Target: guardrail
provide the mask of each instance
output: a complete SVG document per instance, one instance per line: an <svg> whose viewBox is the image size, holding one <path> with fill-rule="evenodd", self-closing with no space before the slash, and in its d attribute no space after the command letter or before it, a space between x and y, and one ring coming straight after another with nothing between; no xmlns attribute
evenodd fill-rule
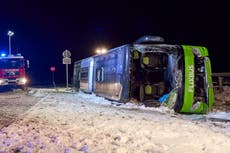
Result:
<svg viewBox="0 0 230 153"><path fill-rule="evenodd" d="M219 90L221 93L223 90L223 86L226 85L230 85L230 72L222 72L220 73L212 73L213 83L214 88L220 89Z"/></svg>

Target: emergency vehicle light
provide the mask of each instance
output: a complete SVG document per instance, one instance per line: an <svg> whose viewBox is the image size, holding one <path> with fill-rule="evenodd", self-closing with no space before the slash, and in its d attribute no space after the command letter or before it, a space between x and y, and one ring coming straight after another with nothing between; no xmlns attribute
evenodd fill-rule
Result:
<svg viewBox="0 0 230 153"><path fill-rule="evenodd" d="M6 55L6 53L1 53L1 57L5 57Z"/></svg>

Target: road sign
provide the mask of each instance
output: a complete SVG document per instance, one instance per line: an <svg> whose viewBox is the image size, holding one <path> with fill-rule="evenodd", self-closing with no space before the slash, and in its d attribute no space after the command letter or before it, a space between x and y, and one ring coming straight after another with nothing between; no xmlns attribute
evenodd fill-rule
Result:
<svg viewBox="0 0 230 153"><path fill-rule="evenodd" d="M51 72L54 72L55 71L55 67L53 66L51 66L50 69Z"/></svg>
<svg viewBox="0 0 230 153"><path fill-rule="evenodd" d="M69 50L65 50L63 53L63 57L66 58L70 58L71 56L71 52Z"/></svg>
<svg viewBox="0 0 230 153"><path fill-rule="evenodd" d="M64 56L63 60L63 64L66 64L66 86L68 90L68 64L71 64L71 57L70 59L71 55L71 54L69 50L65 50L63 53L63 58Z"/></svg>
<svg viewBox="0 0 230 153"><path fill-rule="evenodd" d="M64 58L63 59L63 64L71 64L71 58L66 57Z"/></svg>

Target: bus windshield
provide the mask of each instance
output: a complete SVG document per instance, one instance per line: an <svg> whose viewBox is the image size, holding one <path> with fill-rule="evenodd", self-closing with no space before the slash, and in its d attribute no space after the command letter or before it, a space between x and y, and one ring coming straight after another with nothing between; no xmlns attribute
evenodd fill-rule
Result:
<svg viewBox="0 0 230 153"><path fill-rule="evenodd" d="M13 58L9 59L0 59L0 68L10 69L11 68L20 68L24 66L24 62L23 59L17 58Z"/></svg>

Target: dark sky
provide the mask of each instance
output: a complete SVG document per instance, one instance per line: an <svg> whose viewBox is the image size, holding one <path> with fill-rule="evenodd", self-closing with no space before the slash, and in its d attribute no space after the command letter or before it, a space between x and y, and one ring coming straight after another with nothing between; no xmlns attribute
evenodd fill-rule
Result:
<svg viewBox="0 0 230 153"><path fill-rule="evenodd" d="M143 0L135 2L132 1L128 2L118 0L114 1L101 1L57 0L53 1L49 0L44 1L40 0L14 0L5 0L0 2L0 50L8 50L8 40L7 31L12 30L15 34L12 38L12 53L19 52L23 54L26 58L30 60L31 66L30 70L32 82L38 82L45 81L50 82L51 78L50 66L54 65L56 67L55 78L57 81L65 83L65 65L62 64L62 52L66 49L70 50L72 54L71 58L73 62L86 57L93 55L96 48L101 45L111 48L132 42L141 36L146 35L159 35L165 38L166 43L175 44L201 45L206 46L209 50L213 68L213 72L217 72L230 71L229 55L229 16L227 12L227 1L205 1L199 0L177 1L153 0L147 1ZM73 64L69 66L70 72L71 77L72 73Z"/></svg>

